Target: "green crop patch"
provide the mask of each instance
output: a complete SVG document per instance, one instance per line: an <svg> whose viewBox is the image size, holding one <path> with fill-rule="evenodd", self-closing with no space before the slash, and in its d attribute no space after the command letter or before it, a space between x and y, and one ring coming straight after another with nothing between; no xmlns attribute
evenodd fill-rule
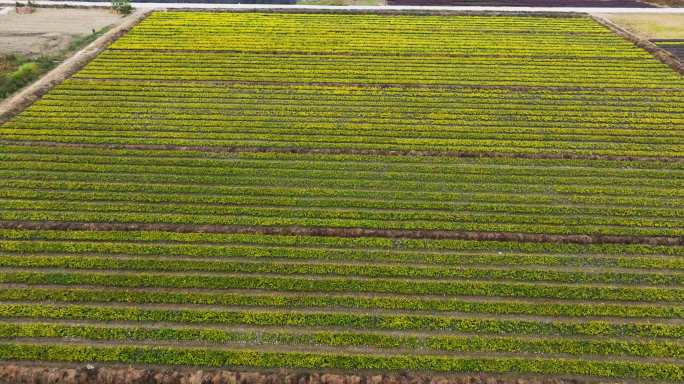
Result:
<svg viewBox="0 0 684 384"><path fill-rule="evenodd" d="M264 369L527 374L670 383L684 381L684 82L681 76L640 48L588 17L214 12L154 12L85 66L0 127L0 361L136 364Z"/></svg>
<svg viewBox="0 0 684 384"><path fill-rule="evenodd" d="M315 150L448 151L483 153L683 157L683 78L646 53L589 18L478 16L408 16L354 15L160 12L150 16L73 77L7 125L0 132L6 139L68 143L278 148Z"/></svg>

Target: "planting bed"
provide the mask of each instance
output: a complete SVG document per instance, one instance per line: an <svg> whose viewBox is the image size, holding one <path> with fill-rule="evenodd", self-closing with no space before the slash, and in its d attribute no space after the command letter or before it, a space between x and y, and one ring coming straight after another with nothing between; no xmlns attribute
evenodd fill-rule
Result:
<svg viewBox="0 0 684 384"><path fill-rule="evenodd" d="M684 382L684 84L681 75L587 17L426 16L156 12L71 78L0 127L0 360L153 364L242 369L285 368L352 371L534 374L670 382Z"/></svg>

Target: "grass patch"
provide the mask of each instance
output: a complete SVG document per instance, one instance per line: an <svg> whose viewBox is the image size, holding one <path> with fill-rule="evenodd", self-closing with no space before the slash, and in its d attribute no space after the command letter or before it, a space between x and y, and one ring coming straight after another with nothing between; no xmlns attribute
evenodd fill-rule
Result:
<svg viewBox="0 0 684 384"><path fill-rule="evenodd" d="M0 77L0 98L4 98L40 77L41 75L55 66L56 60L48 57L42 57L35 59L31 59L16 55L6 56L1 59L3 63L0 67L3 69Z"/></svg>
<svg viewBox="0 0 684 384"><path fill-rule="evenodd" d="M630 31L648 39L671 39L684 38L684 14L607 14L606 17L615 23ZM684 0L681 1L680 6L684 4Z"/></svg>

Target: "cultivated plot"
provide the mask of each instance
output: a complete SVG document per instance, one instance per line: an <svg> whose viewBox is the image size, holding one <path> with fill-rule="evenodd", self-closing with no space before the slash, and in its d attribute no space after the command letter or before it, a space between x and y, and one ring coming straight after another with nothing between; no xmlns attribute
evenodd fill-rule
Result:
<svg viewBox="0 0 684 384"><path fill-rule="evenodd" d="M83 69L0 128L0 359L15 360L100 362L266 368L406 370L452 372L535 373L681 382L684 377L684 83L681 75L587 17L430 16L163 12L153 14Z"/></svg>

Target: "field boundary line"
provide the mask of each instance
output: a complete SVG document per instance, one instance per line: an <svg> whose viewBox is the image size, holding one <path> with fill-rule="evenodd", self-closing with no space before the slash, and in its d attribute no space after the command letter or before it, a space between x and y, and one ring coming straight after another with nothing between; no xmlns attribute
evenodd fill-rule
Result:
<svg viewBox="0 0 684 384"><path fill-rule="evenodd" d="M0 221L0 229L47 230L111 231L158 231L188 233L220 233L311 236L349 237L347 238L364 237L426 239L441 239L495 241L542 242L588 244L604 243L621 244L638 244L680 246L684 245L684 236L645 236L623 235L560 235L502 232L486 232L435 230L412 230L388 229L311 227L293 226L270 227L262 226L174 224L158 223L149 224L143 223L99 223L77 222L35 221Z"/></svg>
<svg viewBox="0 0 684 384"><path fill-rule="evenodd" d="M82 69L87 64L101 53L113 42L125 34L150 14L152 10L140 10L135 12L116 27L106 33L79 51L33 83L22 90L6 99L0 103L0 125L22 111L52 89Z"/></svg>
<svg viewBox="0 0 684 384"><path fill-rule="evenodd" d="M78 148L98 148L102 149L186 151L222 153L278 153L301 154L346 155L376 156L431 157L472 158L509 158L532 159L588 160L629 161L647 161L677 163L684 162L684 157L642 156L620 156L612 155L565 153L517 153L495 152L434 151L426 150L387 150L344 148L261 147L215 146L195 146L164 144L104 144L82 143L68 143L45 141L17 140L0 139L0 145Z"/></svg>
<svg viewBox="0 0 684 384"><path fill-rule="evenodd" d="M43 361L39 363L27 361L2 361L0 365L0 377L5 377L11 382L19 382L20 378L28 377L37 382L44 382L49 377L75 377L88 384L101 384L105 378L118 377L139 377L142 382L153 382L157 380L193 380L217 378L218 382L238 382L246 384L299 382L308 383L314 382L331 383L371 383L384 384L425 383L438 382L446 384L457 384L471 382L482 382L490 379L502 384L599 384L606 383L605 378L575 375L545 375L530 373L442 373L438 374L421 372L382 372L371 370L299 369L277 369L263 370L244 368L203 368L181 367L157 364L153 365L135 363L125 364L113 362L101 363L91 366L76 362L65 362ZM623 384L638 384L634 379L621 379L612 382Z"/></svg>

